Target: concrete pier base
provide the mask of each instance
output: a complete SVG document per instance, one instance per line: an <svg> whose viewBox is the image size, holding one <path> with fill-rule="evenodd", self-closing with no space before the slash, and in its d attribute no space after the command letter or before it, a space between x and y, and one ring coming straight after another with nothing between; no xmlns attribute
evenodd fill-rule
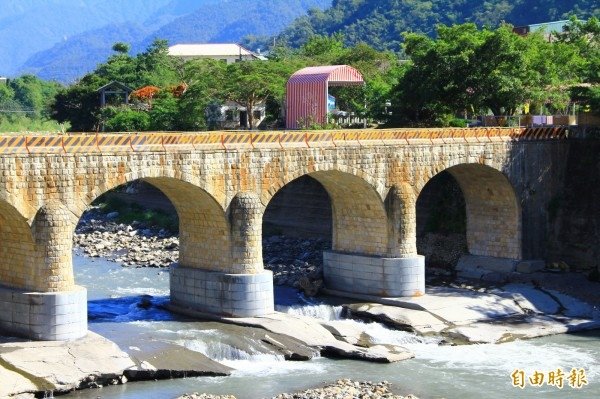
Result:
<svg viewBox="0 0 600 399"><path fill-rule="evenodd" d="M271 271L265 271L255 274L229 274L192 268L182 267L177 265L170 268L170 279L171 301L175 306L213 315L232 317L251 317L274 313L273 275Z"/></svg>
<svg viewBox="0 0 600 399"><path fill-rule="evenodd" d="M332 251L323 252L324 259L324 271L325 285L327 289L351 294L370 295L384 297L409 297L425 295L425 275L424 270L425 264L424 257L420 255L404 258L388 258L341 253Z"/></svg>
<svg viewBox="0 0 600 399"><path fill-rule="evenodd" d="M10 334L34 340L49 341L64 341L77 339L83 337L87 334L87 290L83 287L77 286L71 291L43 293L37 292L29 292L8 287L0 287L0 331L6 334Z"/></svg>

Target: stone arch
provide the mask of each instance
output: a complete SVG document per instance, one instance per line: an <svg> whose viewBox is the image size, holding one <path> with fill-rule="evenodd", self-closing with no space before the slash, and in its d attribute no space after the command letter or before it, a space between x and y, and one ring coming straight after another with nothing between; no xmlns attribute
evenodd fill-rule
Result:
<svg viewBox="0 0 600 399"><path fill-rule="evenodd" d="M84 208L96 198L109 190L131 181L141 180L150 184L158 189L170 200L177 212L179 219L180 240L179 253L179 263L184 267L227 272L231 270L231 238L229 224L224 211L213 195L204 189L187 181L163 176L150 177L146 176L139 178L137 174L131 174L132 180L110 182L101 186L104 191L94 190L94 196L87 195L85 199L85 205L77 208ZM83 210L77 216L78 220Z"/></svg>
<svg viewBox="0 0 600 399"><path fill-rule="evenodd" d="M490 166L474 163L455 164L444 169L454 177L461 189L466 203L467 229L467 242L469 253L473 255L513 259L521 259L522 254L521 239L521 208L515 190L506 176L499 170ZM420 194L427 181L418 188Z"/></svg>
<svg viewBox="0 0 600 399"><path fill-rule="evenodd" d="M316 170L310 172L296 174L280 181L276 187L272 187L267 194L263 193L262 202L266 206L278 190L301 176L307 175L318 181L326 190L330 198L332 206L333 228L332 247L333 251L348 253L357 253L376 256L385 256L388 248L387 218L383 201L372 180L363 172L355 170L351 172L343 172L343 168Z"/></svg>
<svg viewBox="0 0 600 399"><path fill-rule="evenodd" d="M35 244L31 229L26 218L14 207L7 202L0 200L0 284L11 288L35 290L39 288L35 283L36 277L36 271L32 261L32 256L35 252Z"/></svg>
<svg viewBox="0 0 600 399"><path fill-rule="evenodd" d="M75 200L73 212L79 219L85 210L92 202L103 194L122 185L138 180L148 181L154 179L169 179L180 182L189 184L196 187L205 192L213 198L218 203L222 210L224 210L223 201L223 193L214 192L210 186L199 177L193 174L174 170L159 168L147 168L120 173L118 178L102 180L92 186L89 191L80 194Z"/></svg>

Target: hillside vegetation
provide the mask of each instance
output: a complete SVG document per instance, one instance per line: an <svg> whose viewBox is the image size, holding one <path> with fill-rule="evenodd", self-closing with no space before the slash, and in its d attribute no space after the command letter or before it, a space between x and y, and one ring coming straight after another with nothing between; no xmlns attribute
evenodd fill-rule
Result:
<svg viewBox="0 0 600 399"><path fill-rule="evenodd" d="M449 25L472 22L480 26L496 27L504 21L515 26L546 22L563 19L567 19L570 15L575 15L580 19L586 19L592 16L600 16L600 3L596 0L432 0L425 1L416 0L334 0L331 8L324 11L314 9L306 16L300 17L278 36L278 41L293 47L298 47L307 41L310 36L317 34L322 35L341 34L348 45L364 42L378 49L400 50L403 32L417 32L434 35L437 23Z"/></svg>

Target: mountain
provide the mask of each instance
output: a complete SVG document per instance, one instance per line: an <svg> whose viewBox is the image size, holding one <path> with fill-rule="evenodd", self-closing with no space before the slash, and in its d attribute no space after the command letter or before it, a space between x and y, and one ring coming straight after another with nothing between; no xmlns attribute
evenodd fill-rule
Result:
<svg viewBox="0 0 600 399"><path fill-rule="evenodd" d="M596 0L433 0L426 1L413 0L334 0L332 6L324 11L315 11L297 19L278 36L278 41L296 47L302 45L313 34L329 35L335 33L341 33L348 45L365 42L379 49L399 50L402 39L402 32L413 31L431 34L435 31L435 25L440 23L449 24L472 22L482 25L496 26L503 21L510 23L516 26L547 22L568 18L573 13L581 19L586 19L591 16L600 16L600 3Z"/></svg>
<svg viewBox="0 0 600 399"><path fill-rule="evenodd" d="M119 41L131 43L133 53L144 50L156 38L167 39L171 43L194 42L237 42L248 34L271 36L277 34L295 19L314 7L325 8L331 4L331 0L113 0L80 0L76 2L65 0L49 0L57 10L62 10L63 3L71 3L74 7L68 11L72 18L62 18L51 12L52 7L46 7L46 20L59 19L56 23L38 21L39 26L52 34L44 35L48 38L43 44L34 38L27 41L28 35L13 31L14 38L22 45L0 50L0 59L10 59L11 63L0 64L0 74L16 75L26 73L33 73L44 79L51 79L71 83L86 72L92 70L110 54L112 45ZM6 20L8 24L24 18L41 18L36 12L35 5L46 4L41 0L25 0L21 8L14 4L18 0L8 0L12 5L9 15L0 19L0 40L6 30L1 21ZM78 26L88 24L87 29L57 29L62 23L75 19ZM105 9L106 3L114 4L119 12L109 12ZM86 13L92 13L96 16L91 23ZM82 18L77 20L76 13Z"/></svg>
<svg viewBox="0 0 600 399"><path fill-rule="evenodd" d="M19 66L35 53L48 49L55 45L83 32L99 28L108 24L131 23L142 23L152 15L169 4L173 0L77 0L1 0L0 21L0 75L12 75L19 72Z"/></svg>

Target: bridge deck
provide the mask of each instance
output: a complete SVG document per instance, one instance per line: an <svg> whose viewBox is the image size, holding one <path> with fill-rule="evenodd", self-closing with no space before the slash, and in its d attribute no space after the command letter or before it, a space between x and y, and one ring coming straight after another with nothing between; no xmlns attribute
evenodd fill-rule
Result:
<svg viewBox="0 0 600 399"><path fill-rule="evenodd" d="M170 152L217 149L226 150L264 148L331 147L344 146L401 145L467 142L564 139L568 134L566 127L520 128L450 128L428 129L387 129L314 131L242 131L202 132L154 132L132 133L32 133L0 136L0 154L31 154L40 153L57 154L80 153L151 152Z"/></svg>

